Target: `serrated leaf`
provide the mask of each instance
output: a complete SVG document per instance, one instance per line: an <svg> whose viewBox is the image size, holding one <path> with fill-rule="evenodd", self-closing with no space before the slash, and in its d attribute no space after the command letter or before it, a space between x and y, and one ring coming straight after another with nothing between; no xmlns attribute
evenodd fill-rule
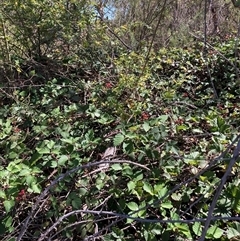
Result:
<svg viewBox="0 0 240 241"><path fill-rule="evenodd" d="M115 136L113 142L115 147L116 146L117 146L121 144L124 140L124 136L123 135L119 133L120 134L118 134Z"/></svg>
<svg viewBox="0 0 240 241"><path fill-rule="evenodd" d="M7 213L11 211L12 207L14 207L15 203L15 201L13 200L5 200L3 203L6 211Z"/></svg>
<svg viewBox="0 0 240 241"><path fill-rule="evenodd" d="M126 204L128 208L132 211L134 211L138 210L138 205L134 202L130 202Z"/></svg>

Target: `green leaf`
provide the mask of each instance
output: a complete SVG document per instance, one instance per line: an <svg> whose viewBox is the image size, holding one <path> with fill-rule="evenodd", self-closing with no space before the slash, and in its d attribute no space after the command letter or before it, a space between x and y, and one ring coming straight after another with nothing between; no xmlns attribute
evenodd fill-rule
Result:
<svg viewBox="0 0 240 241"><path fill-rule="evenodd" d="M101 118L96 121L100 123L103 124L109 124L115 120L112 118L113 117L109 115L105 113L106 114L103 114L99 117Z"/></svg>
<svg viewBox="0 0 240 241"><path fill-rule="evenodd" d="M11 228L13 220L11 216L7 218L5 223L5 227L9 228L10 226Z"/></svg>
<svg viewBox="0 0 240 241"><path fill-rule="evenodd" d="M24 169L20 171L19 176L27 176L31 174L31 171L28 169Z"/></svg>
<svg viewBox="0 0 240 241"><path fill-rule="evenodd" d="M158 224L153 224L153 227L151 228L151 232L157 235L161 235L163 230L163 228L161 224L157 223Z"/></svg>
<svg viewBox="0 0 240 241"><path fill-rule="evenodd" d="M133 190L136 186L136 183L132 181L130 181L127 183L128 189L129 191Z"/></svg>
<svg viewBox="0 0 240 241"><path fill-rule="evenodd" d="M176 131L186 130L189 128L185 125L177 125L176 127Z"/></svg>
<svg viewBox="0 0 240 241"><path fill-rule="evenodd" d="M83 188L79 188L78 191L79 195L82 196L83 196L88 192L87 189Z"/></svg>
<svg viewBox="0 0 240 241"><path fill-rule="evenodd" d="M165 185L163 184L155 184L154 187L154 192L157 193L163 188L164 188Z"/></svg>
<svg viewBox="0 0 240 241"><path fill-rule="evenodd" d="M149 131L151 127L150 127L149 123L145 122L142 126L143 126L144 131L147 132Z"/></svg>
<svg viewBox="0 0 240 241"><path fill-rule="evenodd" d="M157 118L163 123L165 123L167 120L169 116L167 115L162 115Z"/></svg>
<svg viewBox="0 0 240 241"><path fill-rule="evenodd" d="M134 179L135 182L137 182L143 179L143 174L141 173L138 174L137 172L137 175Z"/></svg>
<svg viewBox="0 0 240 241"><path fill-rule="evenodd" d="M226 234L227 232L227 237L229 240L235 237L240 236L240 231L235 229L231 227L228 227L227 231Z"/></svg>
<svg viewBox="0 0 240 241"><path fill-rule="evenodd" d="M36 183L32 183L31 186L31 188L34 193L39 193L37 194L41 193L41 189L39 187Z"/></svg>
<svg viewBox="0 0 240 241"><path fill-rule="evenodd" d="M123 135L119 133L120 134L118 134L115 136L113 142L115 147L116 146L117 146L121 144L124 140L124 136Z"/></svg>
<svg viewBox="0 0 240 241"><path fill-rule="evenodd" d="M50 149L52 149L54 147L55 143L53 140L48 141L45 143L47 143L46 146Z"/></svg>
<svg viewBox="0 0 240 241"><path fill-rule="evenodd" d="M128 208L132 211L137 211L139 209L137 204L134 202L130 202L126 204Z"/></svg>
<svg viewBox="0 0 240 241"><path fill-rule="evenodd" d="M174 206L169 202L165 202L167 203L161 203L161 207L165 208L166 209L170 209Z"/></svg>
<svg viewBox="0 0 240 241"><path fill-rule="evenodd" d="M36 148L37 152L40 154L49 154L52 152L46 147L39 147L41 148Z"/></svg>
<svg viewBox="0 0 240 241"><path fill-rule="evenodd" d="M196 234L198 236L200 236L202 232L202 226L200 222L195 222L192 227L192 229L195 235Z"/></svg>
<svg viewBox="0 0 240 241"><path fill-rule="evenodd" d="M173 193L171 196L172 199L176 201L182 200L181 199L182 195L179 193Z"/></svg>
<svg viewBox="0 0 240 241"><path fill-rule="evenodd" d="M1 189L0 190L0 198L1 198L5 199L6 197L6 196L5 192Z"/></svg>
<svg viewBox="0 0 240 241"><path fill-rule="evenodd" d="M31 158L30 160L31 166L35 165L38 160L42 157L42 156L43 155L38 152L34 152L34 153Z"/></svg>
<svg viewBox="0 0 240 241"><path fill-rule="evenodd" d="M58 167L58 162L54 160L55 161L51 161L51 167L54 168Z"/></svg>
<svg viewBox="0 0 240 241"><path fill-rule="evenodd" d="M73 202L71 202L74 209L80 209L80 208L82 204L81 199L79 197L75 197L72 201Z"/></svg>
<svg viewBox="0 0 240 241"><path fill-rule="evenodd" d="M206 237L211 239L213 238L218 239L222 236L224 231L222 229L218 228L219 227L215 225L213 226L212 226L208 229Z"/></svg>
<svg viewBox="0 0 240 241"><path fill-rule="evenodd" d="M139 209L141 209L138 213L138 217L145 218L146 214L146 208L145 208L146 206L146 202L144 201L140 203L142 204L139 205Z"/></svg>
<svg viewBox="0 0 240 241"><path fill-rule="evenodd" d="M158 197L160 198L164 196L165 196L168 191L167 187L163 187L162 189L158 191Z"/></svg>
<svg viewBox="0 0 240 241"><path fill-rule="evenodd" d="M188 225L183 223L184 224L180 223L177 223L176 226L178 228L178 232L181 233L182 233L187 236L187 238L193 239L192 238L192 236L189 228Z"/></svg>
<svg viewBox="0 0 240 241"><path fill-rule="evenodd" d="M152 195L154 195L152 186L148 183L147 182L143 182L143 189L148 193Z"/></svg>
<svg viewBox="0 0 240 241"><path fill-rule="evenodd" d="M68 162L68 156L67 155L63 155L59 158L58 163L60 166L64 165L67 160Z"/></svg>
<svg viewBox="0 0 240 241"><path fill-rule="evenodd" d="M7 213L11 211L11 210L14 206L15 205L15 201L13 200L5 200L3 203L6 211Z"/></svg>
<svg viewBox="0 0 240 241"><path fill-rule="evenodd" d="M107 241L112 241L112 235L108 234L106 234L105 236L104 234L104 239L102 240Z"/></svg>
<svg viewBox="0 0 240 241"><path fill-rule="evenodd" d="M15 159L19 156L18 155L17 153L13 151L14 152L10 152L8 156L9 158L10 159Z"/></svg>
<svg viewBox="0 0 240 241"><path fill-rule="evenodd" d="M134 145L132 141L127 141L129 142L123 142L123 149L124 153L129 154L133 153L134 149Z"/></svg>
<svg viewBox="0 0 240 241"><path fill-rule="evenodd" d="M111 168L116 171L122 170L122 166L118 163L111 165Z"/></svg>
<svg viewBox="0 0 240 241"><path fill-rule="evenodd" d="M34 176L30 175L29 174L26 178L26 184L27 182L28 186L32 186L30 185L34 182L36 182L36 178Z"/></svg>
<svg viewBox="0 0 240 241"><path fill-rule="evenodd" d="M14 149L18 144L18 142L13 141L11 144L10 149Z"/></svg>

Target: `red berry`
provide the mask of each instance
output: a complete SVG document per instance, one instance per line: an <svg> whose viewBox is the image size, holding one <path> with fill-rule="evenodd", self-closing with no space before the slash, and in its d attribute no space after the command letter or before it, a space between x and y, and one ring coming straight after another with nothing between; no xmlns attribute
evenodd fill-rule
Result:
<svg viewBox="0 0 240 241"><path fill-rule="evenodd" d="M23 188L19 193L18 195L21 196L25 195L25 190Z"/></svg>
<svg viewBox="0 0 240 241"><path fill-rule="evenodd" d="M105 87L109 89L112 88L112 84L110 82L106 82L108 83L105 83Z"/></svg>
<svg viewBox="0 0 240 241"><path fill-rule="evenodd" d="M144 112L141 114L142 120L148 120L150 116L149 115L148 113Z"/></svg>

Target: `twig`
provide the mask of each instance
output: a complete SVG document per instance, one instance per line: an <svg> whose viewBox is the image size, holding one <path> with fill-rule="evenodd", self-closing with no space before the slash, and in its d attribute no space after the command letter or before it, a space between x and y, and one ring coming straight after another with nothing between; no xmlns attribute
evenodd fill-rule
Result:
<svg viewBox="0 0 240 241"><path fill-rule="evenodd" d="M97 8L98 14L99 12L99 17L102 22L104 22L104 23L106 26L109 32L116 38L121 42L119 43L122 43L130 52L132 49L132 48L126 44L124 40L119 37L114 31L114 30L111 29L104 19L102 15Z"/></svg>
<svg viewBox="0 0 240 241"><path fill-rule="evenodd" d="M100 172L104 170L107 170L109 166L109 164L120 163L125 163L132 164L136 166L138 166L148 171L149 171L151 170L147 167L143 165L132 161L121 159L106 159L106 161L102 162L103 163L99 165L103 165L102 166L93 171L82 176L83 177L85 177L95 173Z"/></svg>
<svg viewBox="0 0 240 241"><path fill-rule="evenodd" d="M80 224L84 224L90 222L92 222L92 220L80 220L82 221L78 221L70 224L64 227L55 233L53 233L55 234L51 236L51 240L59 234L65 230L78 225ZM98 222L107 221L105 220L110 221L108 220L113 219L116 217L112 216L114 217L108 217L95 220L95 223L100 223Z"/></svg>
<svg viewBox="0 0 240 241"><path fill-rule="evenodd" d="M206 218L194 219L187 220L183 219L174 220L156 219L137 218L130 215L117 213L108 211L104 211L84 210L75 210L64 215L57 220L51 227L46 230L44 234L42 234L38 241L41 241L65 219L73 215L79 214L82 213L92 214L100 216L103 215L112 216L118 218L125 219L129 219L142 223L185 223L190 224L188 223L202 222L206 222L207 220ZM217 216L213 216L212 218L211 216L211 221L222 220L239 220L240 222L240 217L236 216L237 217L229 217L223 216L225 217ZM94 236L96 235L85 238L84 241L90 240L89 239L97 236Z"/></svg>
<svg viewBox="0 0 240 241"><path fill-rule="evenodd" d="M176 101L171 104L177 104L175 105L180 104L181 105L185 105L193 109L197 109L199 108L194 105L184 102L178 101Z"/></svg>
<svg viewBox="0 0 240 241"><path fill-rule="evenodd" d="M219 51L210 44L207 42L206 44L212 49L225 60L233 67L236 67L234 63L227 58ZM201 41L203 41L201 38L190 32L188 33L197 39ZM239 68L237 68L238 74L240 74L240 72Z"/></svg>

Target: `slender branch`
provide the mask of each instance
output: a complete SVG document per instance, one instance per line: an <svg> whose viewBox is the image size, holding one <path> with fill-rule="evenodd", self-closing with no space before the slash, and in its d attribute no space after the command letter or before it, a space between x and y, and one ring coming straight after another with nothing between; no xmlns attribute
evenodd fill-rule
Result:
<svg viewBox="0 0 240 241"><path fill-rule="evenodd" d="M218 199L225 184L227 180L227 178L231 172L232 168L236 162L239 156L240 152L240 139L234 151L232 159L231 159L227 169L221 180L221 182L217 189L210 207L208 213L208 214L203 231L202 232L201 236L198 241L204 241L205 239L206 234L212 220L212 215Z"/></svg>
<svg viewBox="0 0 240 241"><path fill-rule="evenodd" d="M132 50L130 46L129 46L124 42L125 41L121 39L114 31L114 30L111 29L104 19L103 13L101 12L99 8L96 8L97 12L98 10L99 17L101 21L102 22L106 25L109 32L123 44L128 50Z"/></svg>
<svg viewBox="0 0 240 241"><path fill-rule="evenodd" d="M79 166L68 171L64 174L62 174L54 180L51 183L41 194L37 199L35 203L32 207L32 209L30 213L26 219L24 221L20 232L17 238L17 241L18 241L22 240L23 236L27 230L29 225L31 224L30 220L34 218L36 211L37 213L38 207L40 205L41 201L45 199L52 187L53 187L60 181L71 174L75 173L80 170L90 168L96 166L98 166L105 163L111 164L118 163L126 163L134 165L145 169L148 171L150 171L150 169L145 166L135 162L127 160L120 159L118 158L114 159L110 159L108 158L107 160L103 160L96 162L91 162L85 165Z"/></svg>
<svg viewBox="0 0 240 241"><path fill-rule="evenodd" d="M149 59L149 56L151 52L155 38L156 38L157 32L158 29L162 20L162 15L164 10L167 3L167 0L165 0L161 9L160 14L159 12L159 17L155 28L153 34L150 44L145 60L142 70L141 76L143 75Z"/></svg>
<svg viewBox="0 0 240 241"><path fill-rule="evenodd" d="M208 46L212 49L220 56L225 60L233 67L235 67L235 64L227 58L219 51L209 43L207 42L206 41L207 46ZM195 38L203 42L205 41L201 40L203 39L190 32L188 33L193 36ZM238 69L237 68L238 74L240 74L240 70Z"/></svg>
<svg viewBox="0 0 240 241"><path fill-rule="evenodd" d="M199 222L205 222L208 220L205 218L199 218L187 220L186 219L170 220L159 219L155 219L137 218L130 215L117 213L108 211L104 211L84 210L76 210L71 212L70 212L62 216L49 228L42 234L38 240L39 241L41 241L53 230L65 219L73 215L84 213L97 215L100 216L112 216L118 218L125 219L129 219L142 223L187 223L187 224ZM212 218L211 216L211 221L222 220L240 221L240 217L236 216L237 217L229 217L223 216L225 217L219 216L213 216ZM85 238L84 241L90 240L92 238L97 236L94 236L96 235Z"/></svg>

